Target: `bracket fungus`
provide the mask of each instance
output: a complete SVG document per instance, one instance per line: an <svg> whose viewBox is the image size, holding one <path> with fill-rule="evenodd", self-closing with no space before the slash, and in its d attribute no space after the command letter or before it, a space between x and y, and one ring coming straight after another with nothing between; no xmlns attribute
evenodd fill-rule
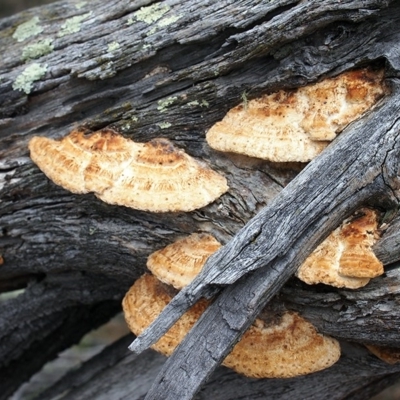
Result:
<svg viewBox="0 0 400 400"><path fill-rule="evenodd" d="M370 279L380 275L384 272L383 266L372 251L372 247L378 238L378 225L376 212L370 209L362 209L352 217L344 221L342 225L335 230L317 247L300 267L296 273L297 277L308 284L313 284L322 283L338 287L343 287L354 289L362 287L368 283Z"/></svg>
<svg viewBox="0 0 400 400"><path fill-rule="evenodd" d="M398 348L387 347L383 346L371 345L366 345L367 348L370 352L383 361L389 364L393 364L400 363L400 349Z"/></svg>
<svg viewBox="0 0 400 400"><path fill-rule="evenodd" d="M136 143L122 136L110 129L106 129L88 134L87 131L77 129L61 140L55 140L43 137L33 137L29 144L31 158L53 182L74 193L84 193L93 192L99 198L107 203L121 205L141 210L156 212L166 212L189 211L203 207L217 199L229 189L225 178L209 168L202 165L183 151L177 148L167 139L154 139L147 143Z"/></svg>
<svg viewBox="0 0 400 400"><path fill-rule="evenodd" d="M189 284L200 271L205 263L208 257L220 248L221 244L211 235L203 233L195 233L174 242L166 247L155 252L150 255L147 261L147 267L159 280L176 288L180 289Z"/></svg>
<svg viewBox="0 0 400 400"><path fill-rule="evenodd" d="M293 90L283 90L248 101L245 105L239 105L230 110L222 120L213 125L206 135L206 140L211 147L220 151L238 153L275 162L307 162L315 157L351 122L359 117L373 106L385 93L385 88L383 84L383 70L364 69L349 71L335 77L310 85Z"/></svg>
<svg viewBox="0 0 400 400"><path fill-rule="evenodd" d="M265 324L263 320L259 319L249 328L224 361L224 365L246 376L254 378L286 378L308 374L327 368L334 364L340 358L340 345L335 339L319 334L313 326L294 312L285 312L280 318L279 323ZM123 299L123 308L126 321L131 331L138 335L142 333L157 317L172 298L165 286L150 274L145 274L135 282ZM203 298L184 314L152 348L169 357L208 306L208 302Z"/></svg>

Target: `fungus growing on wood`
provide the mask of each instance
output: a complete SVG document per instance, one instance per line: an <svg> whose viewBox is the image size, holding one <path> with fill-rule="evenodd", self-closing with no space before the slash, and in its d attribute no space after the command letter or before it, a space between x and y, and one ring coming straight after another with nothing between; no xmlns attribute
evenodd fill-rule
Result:
<svg viewBox="0 0 400 400"><path fill-rule="evenodd" d="M287 311L282 315L279 324L266 325L261 319L256 319L252 326L246 331L231 353L226 358L223 364L237 372L253 378L288 378L313 373L327 368L334 364L340 357L340 346L337 340L318 333L313 325L306 321L296 313Z"/></svg>
<svg viewBox="0 0 400 400"><path fill-rule="evenodd" d="M354 289L359 288L366 285L370 279L380 275L384 272L382 263L378 260L372 250L372 246L376 241L378 237L378 230L377 217L375 211L368 209L362 209L354 216L346 221L339 227L335 230L315 249L298 270L296 274L298 278L309 284L313 284L322 283L338 287L344 287Z"/></svg>
<svg viewBox="0 0 400 400"><path fill-rule="evenodd" d="M209 256L219 249L221 245L213 236L203 233L195 233L175 242L162 249L155 252L150 255L147 261L147 267L160 281L171 285L177 289L181 289L192 281L195 276L199 273Z"/></svg>
<svg viewBox="0 0 400 400"><path fill-rule="evenodd" d="M220 151L238 153L275 162L307 162L317 156L336 136L340 132L351 122L359 117L368 110L384 95L383 72L366 68L359 70L346 72L334 78L326 79L320 82L290 91L285 90L248 101L246 105L239 105L230 110L222 120L213 125L206 135L207 142L213 148Z"/></svg>
<svg viewBox="0 0 400 400"><path fill-rule="evenodd" d="M327 368L336 362L340 356L340 346L336 340L319 334L313 326L294 312L285 312L278 323L266 325L261 319L257 319L253 325L249 328L222 364L248 377L259 378L274 377L285 378L307 374ZM145 274L135 282L124 298L122 303L126 321L131 331L137 335L141 334L162 311L172 298L165 286L150 274ZM182 316L158 342L151 347L169 357L208 306L208 302L202 299Z"/></svg>
<svg viewBox="0 0 400 400"><path fill-rule="evenodd" d="M147 143L136 143L108 129L89 134L83 130L76 130L59 141L42 137L33 137L29 144L32 159L47 176L55 183L74 193L84 193L93 192L99 198L107 203L121 205L145 211L164 212L191 211L205 206L215 200L228 190L226 179L214 171L202 165L166 139L154 139Z"/></svg>
<svg viewBox="0 0 400 400"><path fill-rule="evenodd" d="M143 332L148 325L160 314L163 309L170 301L172 296L168 291L166 285L157 280L152 274L143 274L134 284L129 290L125 296L122 303L125 319L129 328L134 334L138 335ZM161 353L167 356L171 355L175 348L182 340L208 306L208 302L204 299L201 299L183 315L163 337L151 347Z"/></svg>
<svg viewBox="0 0 400 400"><path fill-rule="evenodd" d="M395 364L400 362L400 349L398 348L387 347L383 346L371 345L366 345L366 346L370 352L383 361L389 364Z"/></svg>

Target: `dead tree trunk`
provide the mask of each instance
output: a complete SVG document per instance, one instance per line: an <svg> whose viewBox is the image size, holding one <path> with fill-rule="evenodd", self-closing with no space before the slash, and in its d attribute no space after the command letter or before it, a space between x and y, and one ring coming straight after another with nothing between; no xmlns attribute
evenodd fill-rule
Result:
<svg viewBox="0 0 400 400"><path fill-rule="evenodd" d="M20 296L0 304L0 399L6 398L42 366L120 310L120 302L127 289L144 271L148 254L191 232L208 232L227 245L209 268L224 264L236 279L199 282L199 286L231 283L163 369L154 387L149 389L165 360L150 350L137 357L126 349L132 337L118 342L40 395L39 399L142 398L150 390L148 398L233 399L237 398L316 399L360 399L376 393L399 377L400 366L384 364L361 347L362 342L400 348L400 316L398 311L400 287L398 218L399 180L399 85L400 1L281 1L161 2L120 0L110 5L100 1L56 3L0 20L2 57L0 76L0 255L4 261L0 268L0 291L5 292L26 287ZM94 130L108 126L139 142L164 136L227 177L231 190L214 203L196 212L159 215L105 204L91 195L73 195L50 182L30 160L26 144L33 135L60 138L80 123ZM232 107L242 102L243 94L249 98L284 88L294 88L365 64L383 67L391 92L375 110L347 129L329 148L298 175L303 166L285 170L269 162L214 152L205 144L204 132ZM221 367L209 376L264 303L279 292L279 300L300 313L321 331L344 341L342 358L332 368L303 378L250 380ZM363 289L350 291L301 285L291 274L320 241L352 211L366 204L377 206L391 223L374 251L386 266L386 275L376 279ZM261 254L271 242L275 241L274 254ZM258 230L257 245L249 232L256 225ZM203 348L191 346L201 335ZM240 260L251 267L240 273ZM223 340L217 343L211 336L217 332ZM248 305L249 291L257 301ZM265 219L267 215L274 231L270 232ZM270 236L285 231L285 236Z"/></svg>

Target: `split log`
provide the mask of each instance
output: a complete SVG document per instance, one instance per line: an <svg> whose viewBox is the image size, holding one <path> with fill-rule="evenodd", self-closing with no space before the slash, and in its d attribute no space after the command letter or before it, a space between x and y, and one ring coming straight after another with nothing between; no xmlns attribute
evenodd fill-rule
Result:
<svg viewBox="0 0 400 400"><path fill-rule="evenodd" d="M397 262L399 258L397 206L398 92L399 60L398 56L400 3L396 1L278 1L259 4L255 2L160 2L120 0L111 6L100 2L60 2L0 20L2 55L0 89L0 253L4 261L0 268L0 287L2 292L28 287L21 296L1 304L0 369L7 372L7 383L2 382L0 398L6 398L45 363L120 309L117 305L128 288L145 269L146 256L181 236L197 231L211 233L227 246L214 261L238 243L246 250L242 255L228 253L233 264L246 255L247 265L261 268L225 289L210 310L167 364L161 379L168 386L172 375L177 387L158 386L150 390L149 398L191 398L265 302L278 291L302 260L346 216L361 205L372 204L388 215L390 226L375 252L392 269L365 288L351 292L300 285L293 279L283 289L279 298L311 320L321 332L349 341L400 347L397 327L399 280ZM190 213L158 215L105 204L91 195L73 195L51 183L30 161L26 145L33 135L61 138L74 127L83 124L93 130L111 126L136 141L147 141L158 136L167 138L227 177L231 191L209 206ZM271 163L214 152L205 143L204 132L231 107L266 92L295 88L364 64L384 66L387 80L392 82L392 92L375 111L354 124L292 182L299 169L283 169ZM311 398L333 386L341 386L336 398L376 391L398 374L398 366L386 366L369 355L345 355L336 366L318 375L286 381L250 381L225 370L222 380L249 399L261 389L273 391L275 398L285 398L285 392ZM275 226L286 230L287 236L273 234L277 251L268 261L265 254L257 262L256 246L266 246L271 237L250 244L241 230L252 217L260 232L268 233L268 226L260 224L275 204ZM176 373L188 354L211 361L182 384L184 369ZM215 327L223 340L217 344L211 340L210 318L216 315L225 316ZM186 349L202 328L207 355L198 346L189 353ZM136 386L142 379L125 374L115 384L121 394L131 378ZM197 396L210 397L218 384L211 382ZM347 379L350 364L357 365L358 379ZM99 382L87 382L79 390L94 391ZM246 307L249 298L240 287L260 299ZM273 271L278 280L256 280ZM221 385L220 399L232 398L232 392L223 393ZM220 284L233 283L234 279L214 282ZM27 21L29 29L17 28ZM186 367L195 372L196 363ZM296 205L302 212L294 216ZM105 373L112 374L114 364Z"/></svg>

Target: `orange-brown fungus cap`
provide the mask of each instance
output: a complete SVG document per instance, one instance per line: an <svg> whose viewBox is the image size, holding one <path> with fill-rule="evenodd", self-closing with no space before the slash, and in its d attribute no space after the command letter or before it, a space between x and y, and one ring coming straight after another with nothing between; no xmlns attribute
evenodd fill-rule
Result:
<svg viewBox="0 0 400 400"><path fill-rule="evenodd" d="M74 193L85 193L92 192L106 203L122 205L136 209L157 212L191 211L211 203L228 190L226 179L212 170L202 165L182 151L173 146L167 139L155 139L147 143L136 143L111 130L108 129L89 134L82 130L76 130L59 141L41 137L34 137L29 144L32 159L47 176L57 184Z"/></svg>
<svg viewBox="0 0 400 400"><path fill-rule="evenodd" d="M373 345L366 345L369 351L383 361L389 364L395 364L400 362L400 350L399 348L395 348Z"/></svg>
<svg viewBox="0 0 400 400"><path fill-rule="evenodd" d="M237 372L253 378L286 378L309 374L330 367L340 358L340 345L335 339L319 334L313 326L294 312L285 312L282 317L280 323L265 326L262 320L258 319L245 333L242 338L236 345L233 350L226 358L223 364Z"/></svg>
<svg viewBox="0 0 400 400"><path fill-rule="evenodd" d="M221 245L213 236L204 233L200 234L195 233L171 244L166 247L151 254L147 261L147 267L158 279L165 283L173 286L178 290L189 284L202 268L209 256L219 249Z"/></svg>
<svg viewBox="0 0 400 400"><path fill-rule="evenodd" d="M284 314L279 324L265 327L263 321L257 319L254 324L243 336L241 340L222 364L246 376L257 378L274 377L289 377L307 374L329 367L338 360L340 353L340 347L336 340L318 334L313 326L293 312ZM122 303L126 321L131 331L138 336L155 319L172 298L163 284L150 274L145 274L135 282L124 298ZM203 299L180 318L177 322L152 348L169 357L209 304Z"/></svg>
<svg viewBox="0 0 400 400"><path fill-rule="evenodd" d="M371 248L378 237L378 233L376 215L375 211L368 209L362 209L353 217L347 220L338 228L331 233L329 237L319 245L298 270L296 274L298 278L309 284L322 283L338 287L344 287L354 289L359 288L366 285L370 279L382 274L384 272L382 263L376 257Z"/></svg>
<svg viewBox="0 0 400 400"><path fill-rule="evenodd" d="M230 110L222 120L211 127L206 136L208 144L213 148L220 151L237 153L277 162L307 162L317 156L340 131L347 125L373 106L384 94L383 72L364 69L344 73L334 78L326 79L320 82L292 91L286 91L282 90L276 93L248 101L246 106L240 105Z"/></svg>
<svg viewBox="0 0 400 400"><path fill-rule="evenodd" d="M130 330L137 335L141 334L157 317L172 298L163 284L150 274L145 274L136 281L125 296L122 303L125 319ZM208 306L206 300L202 299L189 309L170 329L161 339L152 346L152 348L167 356L171 355L175 348L182 340Z"/></svg>

